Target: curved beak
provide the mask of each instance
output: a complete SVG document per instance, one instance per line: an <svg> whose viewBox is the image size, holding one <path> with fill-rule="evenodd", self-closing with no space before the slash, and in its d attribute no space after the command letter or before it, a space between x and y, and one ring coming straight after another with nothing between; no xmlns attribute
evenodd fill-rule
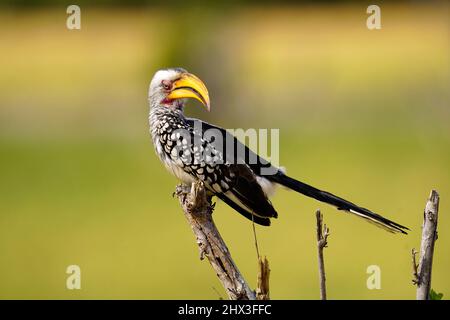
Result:
<svg viewBox="0 0 450 320"><path fill-rule="evenodd" d="M173 100L184 98L193 98L199 101L210 111L210 103L209 94L207 89L205 85L199 78L192 74L188 73L183 73L180 78L173 83L172 92L166 97Z"/></svg>

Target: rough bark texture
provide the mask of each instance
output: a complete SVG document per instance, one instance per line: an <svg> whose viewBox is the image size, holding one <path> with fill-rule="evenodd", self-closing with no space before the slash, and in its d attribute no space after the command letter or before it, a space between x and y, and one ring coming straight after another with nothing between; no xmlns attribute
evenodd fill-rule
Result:
<svg viewBox="0 0 450 320"><path fill-rule="evenodd" d="M251 290L249 286L235 264L225 243L216 227L212 218L213 206L207 196L204 186L202 182L195 182L190 189L184 185L178 185L175 193L178 197L186 218L196 238L200 253L200 259L202 260L206 257L215 271L225 290L231 300L256 300L255 293Z"/></svg>
<svg viewBox="0 0 450 320"><path fill-rule="evenodd" d="M316 230L317 234L318 261L319 266L319 270L320 292L321 300L327 300L326 289L326 282L325 269L323 251L324 248L327 247L327 239L329 235L329 229L323 223L323 217L319 209L316 212L317 226Z"/></svg>
<svg viewBox="0 0 450 320"><path fill-rule="evenodd" d="M416 296L417 300L428 300L431 288L431 280L432 266L435 242L437 238L438 211L439 207L439 196L436 190L432 190L431 192L424 211L421 246L419 264L416 274L415 281L417 285L417 289ZM415 265L414 260L413 263Z"/></svg>

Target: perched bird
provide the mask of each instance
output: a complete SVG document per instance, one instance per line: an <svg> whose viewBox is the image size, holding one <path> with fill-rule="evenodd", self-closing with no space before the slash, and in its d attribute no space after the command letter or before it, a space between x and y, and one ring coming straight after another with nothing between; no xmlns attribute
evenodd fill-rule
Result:
<svg viewBox="0 0 450 320"><path fill-rule="evenodd" d="M183 183L189 184L197 180L203 181L208 193L217 197L248 219L265 226L270 225L270 218L277 218L277 213L270 201L269 197L276 185L281 185L304 195L334 206L341 210L354 214L391 232L398 232L406 234L405 230L409 229L382 216L332 194L318 189L288 176L281 169L274 166L268 161L260 157L224 129L197 119L184 117L183 110L188 98L196 99L210 111L210 100L207 88L199 78L181 68L158 70L154 76L149 87L149 99L150 109L149 120L151 136L157 155L166 167Z"/></svg>

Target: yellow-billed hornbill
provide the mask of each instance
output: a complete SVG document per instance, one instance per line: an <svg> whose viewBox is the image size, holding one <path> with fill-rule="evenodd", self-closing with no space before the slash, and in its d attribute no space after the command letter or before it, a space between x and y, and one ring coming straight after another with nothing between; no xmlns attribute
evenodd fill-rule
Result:
<svg viewBox="0 0 450 320"><path fill-rule="evenodd" d="M157 154L168 170L183 182L189 184L196 180L203 181L210 195L216 196L248 219L265 226L270 225L270 218L277 218L277 213L268 198L275 185L281 185L307 196L332 205L339 209L352 213L389 231L406 233L407 228L367 209L358 206L328 192L323 191L287 176L283 171L257 155L224 129L197 119L186 118L182 112L187 99L192 98L201 102L209 111L210 105L208 90L200 79L181 68L159 70L152 79L149 90L150 113L149 118L152 139ZM263 174L265 168L271 174Z"/></svg>

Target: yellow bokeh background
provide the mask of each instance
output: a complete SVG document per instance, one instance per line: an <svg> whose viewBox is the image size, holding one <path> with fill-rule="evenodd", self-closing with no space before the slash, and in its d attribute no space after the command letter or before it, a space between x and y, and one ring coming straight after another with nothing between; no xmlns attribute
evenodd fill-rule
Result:
<svg viewBox="0 0 450 320"><path fill-rule="evenodd" d="M332 233L325 254L329 299L415 299L415 289L411 282L411 248L419 248L423 208L431 188L437 189L441 196L438 241L436 245L432 287L446 298L450 295L449 216L450 179L449 30L448 5L437 1L432 5L405 3L382 6L382 30L368 30L366 7L356 2L349 4L203 7L199 6L126 8L81 6L82 30L67 30L65 7L0 8L0 298L75 299L215 299L226 296L207 261L200 261L195 240L176 199L171 197L177 181L161 166L153 150L148 131L147 87L154 72L162 67L181 66L202 78L210 90L213 110L208 114L192 102L186 113L229 128L280 128L280 161L290 175L369 208L411 228L409 236L393 235L325 205L280 188L272 201L280 215L269 228L257 227L260 251L270 259L272 299L318 299L319 292L315 238L315 209L320 208ZM254 288L257 265L251 223L219 201L214 212L215 220L239 268ZM66 269L72 263L82 267L82 290L66 290ZM366 268L373 264L381 267L381 290L368 290Z"/></svg>

